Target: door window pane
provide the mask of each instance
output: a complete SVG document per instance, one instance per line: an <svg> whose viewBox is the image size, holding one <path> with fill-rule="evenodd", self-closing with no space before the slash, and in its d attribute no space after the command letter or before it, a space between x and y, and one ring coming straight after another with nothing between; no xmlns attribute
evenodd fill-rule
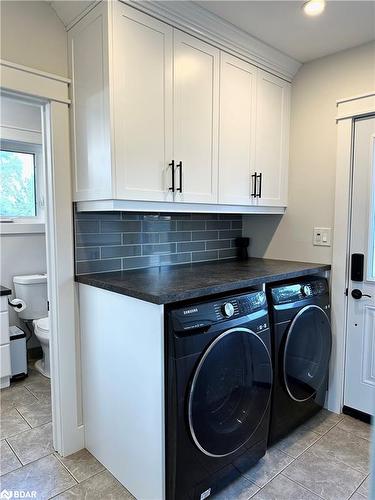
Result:
<svg viewBox="0 0 375 500"><path fill-rule="evenodd" d="M0 153L0 217L31 217L36 216L36 197L35 174L35 155L32 153L27 153L15 151L1 150Z"/></svg>

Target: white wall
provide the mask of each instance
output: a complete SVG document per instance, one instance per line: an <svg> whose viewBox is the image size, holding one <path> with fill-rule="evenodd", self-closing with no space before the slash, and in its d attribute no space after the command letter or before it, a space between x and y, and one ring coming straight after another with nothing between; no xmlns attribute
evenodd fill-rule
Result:
<svg viewBox="0 0 375 500"><path fill-rule="evenodd" d="M47 1L31 1L1 0L0 5L1 29L1 58L7 60L48 72L64 76L68 76L67 51L67 34L63 25L52 8Z"/></svg>
<svg viewBox="0 0 375 500"><path fill-rule="evenodd" d="M312 245L312 237L313 227L333 227L336 159L336 100L343 97L348 97L375 90L375 42L316 60L303 65L293 81L292 94L289 187L288 209L284 216L252 216L244 218L244 235L251 236L250 255L271 258L313 262L331 263L332 247L316 247Z"/></svg>
<svg viewBox="0 0 375 500"><path fill-rule="evenodd" d="M13 276L29 274L46 273L46 255L45 234L12 234L10 235L0 235L1 259L1 285L10 287L14 292ZM10 309L10 325L16 324L21 326L16 313L11 307Z"/></svg>

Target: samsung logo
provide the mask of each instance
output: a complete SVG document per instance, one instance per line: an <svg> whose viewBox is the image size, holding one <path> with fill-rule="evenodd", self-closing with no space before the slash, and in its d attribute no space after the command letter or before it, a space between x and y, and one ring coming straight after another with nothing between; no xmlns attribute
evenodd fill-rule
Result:
<svg viewBox="0 0 375 500"><path fill-rule="evenodd" d="M192 314L198 312L198 308L192 308L190 309L184 310L183 313L185 315Z"/></svg>

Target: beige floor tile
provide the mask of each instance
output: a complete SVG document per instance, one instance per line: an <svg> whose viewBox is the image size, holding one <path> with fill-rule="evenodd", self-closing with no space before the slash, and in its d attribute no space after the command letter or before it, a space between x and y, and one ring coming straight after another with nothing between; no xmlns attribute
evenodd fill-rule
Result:
<svg viewBox="0 0 375 500"><path fill-rule="evenodd" d="M35 403L26 406L22 405L17 406L17 409L24 419L28 422L31 427L37 427L52 421L52 413L51 406L50 402L40 401L36 401Z"/></svg>
<svg viewBox="0 0 375 500"><path fill-rule="evenodd" d="M19 468L23 466L22 465L6 441L2 440L0 443L0 474L1 476Z"/></svg>
<svg viewBox="0 0 375 500"><path fill-rule="evenodd" d="M9 443L19 459L24 464L26 464L33 461L50 454L54 452L52 434L52 422L44 425L24 432L8 439Z"/></svg>
<svg viewBox="0 0 375 500"><path fill-rule="evenodd" d="M134 498L108 471L104 471L88 479L57 496L55 500L72 500L76 499L83 500L133 500Z"/></svg>
<svg viewBox="0 0 375 500"><path fill-rule="evenodd" d="M67 457L63 457L56 455L57 457L75 478L79 483L86 479L104 470L104 466L90 453L85 448Z"/></svg>
<svg viewBox="0 0 375 500"><path fill-rule="evenodd" d="M21 404L26 405L34 403L36 400L35 396L28 391L25 387L12 386L1 390L0 395L0 407L2 412Z"/></svg>
<svg viewBox="0 0 375 500"><path fill-rule="evenodd" d="M357 419L345 415L343 420L338 424L338 427L348 432L355 434L355 435L364 439L371 440L371 425L363 422Z"/></svg>
<svg viewBox="0 0 375 500"><path fill-rule="evenodd" d="M252 500L320 500L320 497L309 491L303 487L297 484L282 474L280 474L271 481L254 496L253 495Z"/></svg>
<svg viewBox="0 0 375 500"><path fill-rule="evenodd" d="M309 447L317 441L321 436L312 431L308 429L301 428L297 428L295 431L285 438L274 445L274 447L280 450L294 458L296 458L300 455Z"/></svg>
<svg viewBox="0 0 375 500"><path fill-rule="evenodd" d="M267 451L266 455L260 459L260 461L254 466L247 470L245 464L238 460L235 465L242 474L257 485L257 486L262 487L292 462L293 458L274 447Z"/></svg>
<svg viewBox="0 0 375 500"><path fill-rule="evenodd" d="M73 486L76 482L59 461L53 455L49 455L25 466L19 469L2 476L1 483L1 488L8 490L18 490L31 492L36 491L36 500L46 500Z"/></svg>
<svg viewBox="0 0 375 500"><path fill-rule="evenodd" d="M46 403L51 403L51 390L49 382L47 378L46 380L41 380L35 381L25 385L25 386L38 400L43 402Z"/></svg>
<svg viewBox="0 0 375 500"><path fill-rule="evenodd" d="M9 408L1 413L0 420L0 434L2 439L13 436L31 428L15 408Z"/></svg>
<svg viewBox="0 0 375 500"><path fill-rule="evenodd" d="M350 500L364 500L368 497L365 497L358 493L358 492L359 491L355 492L354 493L350 498Z"/></svg>
<svg viewBox="0 0 375 500"><path fill-rule="evenodd" d="M331 412L323 408L321 411L306 422L302 427L307 430L311 430L320 435L324 435L326 433L343 419L344 415Z"/></svg>
<svg viewBox="0 0 375 500"><path fill-rule="evenodd" d="M369 498L369 490L370 476L368 476L365 481L361 484L357 491L360 494L367 498L368 496Z"/></svg>
<svg viewBox="0 0 375 500"><path fill-rule="evenodd" d="M328 455L322 458L321 454L315 454L311 448L296 460L283 471L283 475L285 475L323 498L327 500L347 500L354 493L365 477L365 474L351 468L340 461Z"/></svg>
<svg viewBox="0 0 375 500"><path fill-rule="evenodd" d="M218 500L234 500L232 499L241 500L247 500L260 489L253 483L248 480L245 477L241 476L233 482L220 492L212 497L213 499Z"/></svg>
<svg viewBox="0 0 375 500"><path fill-rule="evenodd" d="M320 458L323 462L327 457L332 458L362 472L366 475L369 473L369 442L351 433L347 432L339 427L335 427L327 433L324 437L311 447L311 451L320 456Z"/></svg>
<svg viewBox="0 0 375 500"><path fill-rule="evenodd" d="M28 367L28 376L21 380L16 381L12 382L12 385L19 387L24 386L33 382L45 381L49 383L50 383L50 380L45 377L31 367Z"/></svg>

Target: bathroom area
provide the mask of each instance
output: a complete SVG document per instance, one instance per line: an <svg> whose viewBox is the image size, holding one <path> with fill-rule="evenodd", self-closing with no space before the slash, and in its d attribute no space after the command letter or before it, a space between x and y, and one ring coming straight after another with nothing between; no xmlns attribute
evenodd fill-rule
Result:
<svg viewBox="0 0 375 500"><path fill-rule="evenodd" d="M4 93L1 97L1 116L0 129L1 149L0 154L1 216L0 220L1 282L1 346L0 380L1 388L1 454L9 457L9 468L13 470L51 452L52 442L51 379L49 344L50 334L47 293L47 271L45 169L43 139L43 119L41 106Z"/></svg>

